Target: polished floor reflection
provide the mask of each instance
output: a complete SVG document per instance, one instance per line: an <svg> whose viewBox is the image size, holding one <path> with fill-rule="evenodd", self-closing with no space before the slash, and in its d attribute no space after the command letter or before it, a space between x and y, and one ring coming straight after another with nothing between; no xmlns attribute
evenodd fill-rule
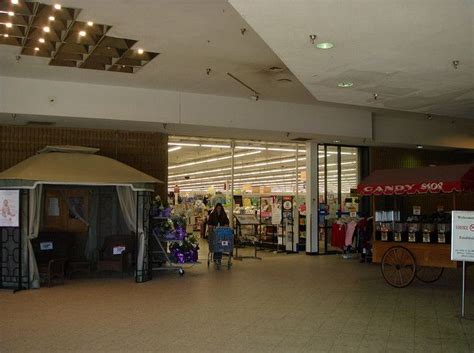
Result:
<svg viewBox="0 0 474 353"><path fill-rule="evenodd" d="M474 321L460 320L460 273L450 270L435 284L414 283L406 289L391 288L384 282L377 265L361 264L354 260L344 260L339 256L311 256L262 253L263 261L247 260L234 263L234 269L217 271L202 264L188 270L184 277L171 273L158 273L150 283L134 284L133 279L105 278L69 280L63 285L13 294L8 291L0 291L0 353L53 352L252 352L260 353L341 352L434 352L472 353L474 346ZM474 317L474 293L470 287L467 311ZM468 276L474 278L474 268L470 268Z"/></svg>

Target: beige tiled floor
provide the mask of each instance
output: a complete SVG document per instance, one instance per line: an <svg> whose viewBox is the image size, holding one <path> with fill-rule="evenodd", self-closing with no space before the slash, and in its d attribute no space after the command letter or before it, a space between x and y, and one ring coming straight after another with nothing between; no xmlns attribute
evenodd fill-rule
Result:
<svg viewBox="0 0 474 353"><path fill-rule="evenodd" d="M158 273L151 282L136 285L131 278L122 280L118 278L82 279L67 281L65 285L13 294L8 291L0 291L0 353L53 352L243 352L270 353L327 352L383 352L470 353L474 351L474 321L459 319L460 295L460 277L457 271L447 271L441 280L433 285L416 282L406 289L391 288L383 282L378 265L361 264L353 260L344 260L337 256L276 255L265 253L263 261L247 260L236 262L232 271L209 269L203 264L188 270L184 277L171 273ZM470 289L468 312L474 317L474 292ZM473 278L474 272L472 267L468 275Z"/></svg>

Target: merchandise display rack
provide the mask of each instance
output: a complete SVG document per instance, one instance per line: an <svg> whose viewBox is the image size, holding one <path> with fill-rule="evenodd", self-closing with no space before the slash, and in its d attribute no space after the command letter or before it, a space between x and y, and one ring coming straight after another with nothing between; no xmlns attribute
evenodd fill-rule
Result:
<svg viewBox="0 0 474 353"><path fill-rule="evenodd" d="M175 271L182 275L185 273L184 268L193 266L200 263L199 261L191 262L179 263L174 260L168 250L168 244L174 243L178 243L183 241L183 239L171 239L164 237L164 234L161 234L158 227L155 225L160 222L167 222L172 218L168 217L153 217L151 218L153 226L151 227L151 231L152 235L156 242L158 246L158 250L151 250L151 256L153 264L160 263L160 266L153 266L151 271Z"/></svg>

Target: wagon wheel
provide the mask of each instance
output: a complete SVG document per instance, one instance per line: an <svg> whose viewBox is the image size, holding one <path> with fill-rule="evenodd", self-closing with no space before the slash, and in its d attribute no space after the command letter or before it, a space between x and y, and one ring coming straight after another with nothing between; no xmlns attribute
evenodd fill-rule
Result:
<svg viewBox="0 0 474 353"><path fill-rule="evenodd" d="M429 267L421 266L416 269L416 278L421 281L427 283L432 283L438 280L442 275L444 271L444 268L433 267Z"/></svg>
<svg viewBox="0 0 474 353"><path fill-rule="evenodd" d="M401 288L408 286L415 278L416 270L416 265L415 258L409 250L400 246L396 246L388 249L383 255L381 263L381 268L382 274L387 283L394 287Z"/></svg>

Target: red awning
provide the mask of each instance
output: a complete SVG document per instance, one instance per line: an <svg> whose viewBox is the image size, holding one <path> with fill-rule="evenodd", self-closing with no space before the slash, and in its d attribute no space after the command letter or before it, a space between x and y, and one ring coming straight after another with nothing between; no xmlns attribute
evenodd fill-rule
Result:
<svg viewBox="0 0 474 353"><path fill-rule="evenodd" d="M358 193L365 196L372 195L396 195L434 193L450 193L454 191L474 191L474 164L466 164L462 165L457 165L430 167L401 169L376 170L372 173L358 185Z"/></svg>

